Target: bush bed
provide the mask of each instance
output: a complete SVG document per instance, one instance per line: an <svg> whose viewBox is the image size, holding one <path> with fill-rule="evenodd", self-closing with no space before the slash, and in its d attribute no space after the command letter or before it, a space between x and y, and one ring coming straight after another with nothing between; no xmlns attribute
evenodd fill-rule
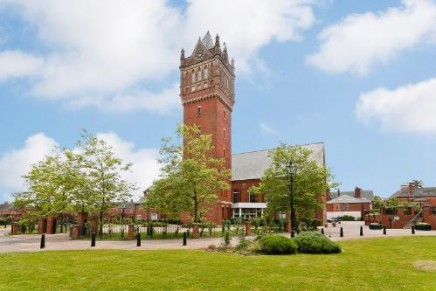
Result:
<svg viewBox="0 0 436 291"><path fill-rule="evenodd" d="M383 229L383 225L381 224L376 223L372 223L370 224L369 225L369 229L372 230L379 230Z"/></svg>
<svg viewBox="0 0 436 291"><path fill-rule="evenodd" d="M303 232L293 239L298 244L298 251L302 253L322 253L326 254L331 253L341 253L341 248L337 243L332 241L322 234L318 232Z"/></svg>
<svg viewBox="0 0 436 291"><path fill-rule="evenodd" d="M275 254L273 255L282 254L291 254L296 253L297 247L297 246L296 242L290 239L283 236L277 235L267 235L259 239L261 252L267 254Z"/></svg>
<svg viewBox="0 0 436 291"><path fill-rule="evenodd" d="M427 223L419 223L415 225L415 229L417 230L430 231L431 229L431 225Z"/></svg>

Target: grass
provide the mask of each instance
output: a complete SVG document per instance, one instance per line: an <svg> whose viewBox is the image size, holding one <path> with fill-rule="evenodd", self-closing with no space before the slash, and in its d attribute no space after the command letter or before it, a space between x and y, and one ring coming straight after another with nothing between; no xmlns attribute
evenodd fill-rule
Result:
<svg viewBox="0 0 436 291"><path fill-rule="evenodd" d="M435 290L436 283L436 239L432 237L415 237L382 238L348 241L342 242L343 253L329 255L243 256L232 253L206 252L201 250L123 251L97 250L75 251L46 251L31 253L14 253L0 254L0 290L171 290L335 290L396 290L400 289L417 290Z"/></svg>

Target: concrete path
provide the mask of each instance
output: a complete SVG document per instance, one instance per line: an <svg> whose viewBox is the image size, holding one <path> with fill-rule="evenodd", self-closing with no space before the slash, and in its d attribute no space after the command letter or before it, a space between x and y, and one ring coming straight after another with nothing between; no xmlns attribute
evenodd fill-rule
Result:
<svg viewBox="0 0 436 291"><path fill-rule="evenodd" d="M186 247L182 245L182 239L152 240L141 240L141 247L136 247L136 240L130 241L96 241L96 246L92 248L90 240L70 240L67 234L60 234L46 235L46 249L40 250L40 243L41 235L20 235L12 236L8 235L10 228L5 229L0 228L0 252L28 252L51 250L80 250L103 249L134 250L149 250L172 249L199 249L208 247L210 245L218 245L222 243L222 238L212 238L188 239ZM383 230L370 230L364 225L364 236L360 236L360 226L363 226L363 222L343 222L334 227L330 224L324 231L325 235L335 241L339 241L353 239L361 239L379 237L406 236L412 236L411 230L395 229L387 229L387 234L383 235ZM421 235L429 235L436 236L436 231L416 231L416 236ZM340 237L340 227L343 227L344 237ZM234 246L237 242L237 237L231 241ZM290 234L282 234L287 236Z"/></svg>

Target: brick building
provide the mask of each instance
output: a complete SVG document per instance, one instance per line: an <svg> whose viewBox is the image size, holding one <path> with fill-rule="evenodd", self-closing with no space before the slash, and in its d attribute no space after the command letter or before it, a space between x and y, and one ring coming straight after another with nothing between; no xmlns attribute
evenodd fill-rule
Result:
<svg viewBox="0 0 436 291"><path fill-rule="evenodd" d="M374 195L372 190L363 190L358 187L356 187L354 191L339 191L330 193L329 197L330 199L326 202L327 214L327 218L331 218L345 216L351 216L358 220L364 217L365 212L373 210L373 205Z"/></svg>
<svg viewBox="0 0 436 291"><path fill-rule="evenodd" d="M414 224L422 222L430 224L432 229L436 230L436 187L416 187L414 184L410 183L401 186L399 190L392 194L388 199L398 199L401 205L382 208L379 217L380 222L389 228L409 228Z"/></svg>
<svg viewBox="0 0 436 291"><path fill-rule="evenodd" d="M180 60L180 92L183 108L183 123L190 125L195 124L199 126L204 134L211 134L215 152L215 157L224 159L226 167L232 171L232 179L228 181L229 189L219 193L219 202L214 204L207 216L207 220L219 223L225 219L236 217L250 218L262 215L264 210L267 206L263 196L256 196L249 192L250 187L258 185L265 169L269 166L268 150L237 154L232 155L231 146L231 139L232 113L235 102L235 70L234 61L229 59L226 46L221 47L220 40L217 34L214 43L208 31L203 38L199 38L190 56L185 56L185 52L182 48ZM325 155L323 143L303 145L313 151L312 158L317 161L320 166L325 166ZM317 219L326 219L325 207L318 212Z"/></svg>

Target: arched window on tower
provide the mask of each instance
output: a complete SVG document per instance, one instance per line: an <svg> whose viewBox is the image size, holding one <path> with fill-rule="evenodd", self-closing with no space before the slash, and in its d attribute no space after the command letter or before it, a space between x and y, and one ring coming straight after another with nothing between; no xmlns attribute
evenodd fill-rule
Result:
<svg viewBox="0 0 436 291"><path fill-rule="evenodd" d="M204 71L204 78L207 79L209 78L208 73L208 68L209 67L205 66Z"/></svg>
<svg viewBox="0 0 436 291"><path fill-rule="evenodd" d="M202 73L201 68L197 73L197 81L201 81L202 77Z"/></svg>
<svg viewBox="0 0 436 291"><path fill-rule="evenodd" d="M196 78L195 71L192 71L191 76L191 82L193 85L196 81Z"/></svg>

